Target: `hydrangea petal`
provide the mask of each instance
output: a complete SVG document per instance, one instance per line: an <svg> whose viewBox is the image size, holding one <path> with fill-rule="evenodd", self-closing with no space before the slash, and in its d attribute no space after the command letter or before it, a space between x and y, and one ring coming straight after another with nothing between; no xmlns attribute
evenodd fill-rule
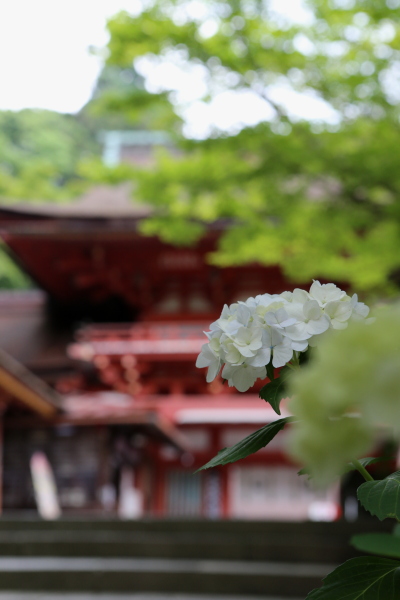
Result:
<svg viewBox="0 0 400 600"><path fill-rule="evenodd" d="M292 359L293 354L293 350L290 346L282 345L276 346L273 350L273 356L272 363L275 368L283 367L284 365Z"/></svg>
<svg viewBox="0 0 400 600"><path fill-rule="evenodd" d="M208 366L214 361L216 357L215 353L211 350L208 344L204 344L200 353L196 361L196 367L201 368L207 367Z"/></svg>
<svg viewBox="0 0 400 600"><path fill-rule="evenodd" d="M322 333L328 329L330 325L330 322L327 316L324 315L323 314L319 320L314 320L310 321L307 325L307 332L312 335L318 334Z"/></svg>
<svg viewBox="0 0 400 600"><path fill-rule="evenodd" d="M271 357L271 351L270 347L269 347L261 349L253 358L247 360L248 364L254 367L260 367L265 366L270 363Z"/></svg>
<svg viewBox="0 0 400 600"><path fill-rule="evenodd" d="M307 301L304 305L303 310L304 315L307 320L317 320L321 317L322 313L322 309L321 308L316 300L309 300L311 301Z"/></svg>
<svg viewBox="0 0 400 600"><path fill-rule="evenodd" d="M209 368L207 373L206 380L209 383L213 381L215 379L219 372L221 367L221 361L222 360L218 359L217 360L210 364Z"/></svg>

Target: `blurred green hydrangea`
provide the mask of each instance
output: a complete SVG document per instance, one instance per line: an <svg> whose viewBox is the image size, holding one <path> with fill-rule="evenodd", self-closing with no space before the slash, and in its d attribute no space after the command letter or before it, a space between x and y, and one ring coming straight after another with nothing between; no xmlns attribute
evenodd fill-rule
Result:
<svg viewBox="0 0 400 600"><path fill-rule="evenodd" d="M400 437L400 305L396 305L379 310L373 323L353 323L344 331L332 331L313 352L313 357L309 364L293 375L290 382L290 410L300 419L292 428L288 437L289 451L295 460L307 466L318 483L322 485L328 483L343 472L346 463L361 456L371 449L377 437L382 435L382 428L389 428L390 432Z"/></svg>

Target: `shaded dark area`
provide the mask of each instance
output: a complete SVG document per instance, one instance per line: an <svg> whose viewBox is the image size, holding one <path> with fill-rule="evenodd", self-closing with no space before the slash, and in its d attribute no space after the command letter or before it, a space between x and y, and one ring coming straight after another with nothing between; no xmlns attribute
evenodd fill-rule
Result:
<svg viewBox="0 0 400 600"><path fill-rule="evenodd" d="M53 298L48 299L47 306L49 325L53 331L67 330L71 332L78 326L93 323L129 323L137 321L139 311L129 304L119 296L111 295L90 305L86 301L69 303L63 303Z"/></svg>

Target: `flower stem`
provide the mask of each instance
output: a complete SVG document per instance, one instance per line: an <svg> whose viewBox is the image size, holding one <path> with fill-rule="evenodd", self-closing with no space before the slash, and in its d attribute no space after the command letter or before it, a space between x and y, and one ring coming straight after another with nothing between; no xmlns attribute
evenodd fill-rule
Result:
<svg viewBox="0 0 400 600"><path fill-rule="evenodd" d="M374 481L374 479L368 472L362 464L356 459L355 459L351 461L351 462L357 471L363 476L366 481Z"/></svg>

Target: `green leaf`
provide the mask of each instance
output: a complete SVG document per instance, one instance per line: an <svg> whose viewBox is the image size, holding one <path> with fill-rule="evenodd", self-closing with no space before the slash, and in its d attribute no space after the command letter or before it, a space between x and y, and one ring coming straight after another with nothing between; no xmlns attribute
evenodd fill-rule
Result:
<svg viewBox="0 0 400 600"><path fill-rule="evenodd" d="M273 366L271 362L266 366L267 375L271 382L275 379L274 367Z"/></svg>
<svg viewBox="0 0 400 600"><path fill-rule="evenodd" d="M272 380L260 389L259 397L269 403L275 412L279 415L281 415L280 408L280 404L281 400L287 397L287 390L286 381L290 372L290 370L284 367L281 371L279 377Z"/></svg>
<svg viewBox="0 0 400 600"><path fill-rule="evenodd" d="M383 480L363 483L358 489L357 494L358 498L363 507L373 515L375 515L381 520L388 518L394 518L400 521L400 471L391 474Z"/></svg>
<svg viewBox="0 0 400 600"><path fill-rule="evenodd" d="M323 581L323 586L310 592L305 600L400 600L400 562L378 557L358 557L347 561L332 572Z"/></svg>
<svg viewBox="0 0 400 600"><path fill-rule="evenodd" d="M398 536L387 533L371 533L367 534L362 534L356 535L351 538L350 543L357 549L364 552L396 558L400 558L400 539Z"/></svg>
<svg viewBox="0 0 400 600"><path fill-rule="evenodd" d="M267 445L287 423L294 421L294 417L287 417L273 422L261 428L231 447L225 448L218 452L216 456L207 463L198 469L198 471L238 461L256 452Z"/></svg>

